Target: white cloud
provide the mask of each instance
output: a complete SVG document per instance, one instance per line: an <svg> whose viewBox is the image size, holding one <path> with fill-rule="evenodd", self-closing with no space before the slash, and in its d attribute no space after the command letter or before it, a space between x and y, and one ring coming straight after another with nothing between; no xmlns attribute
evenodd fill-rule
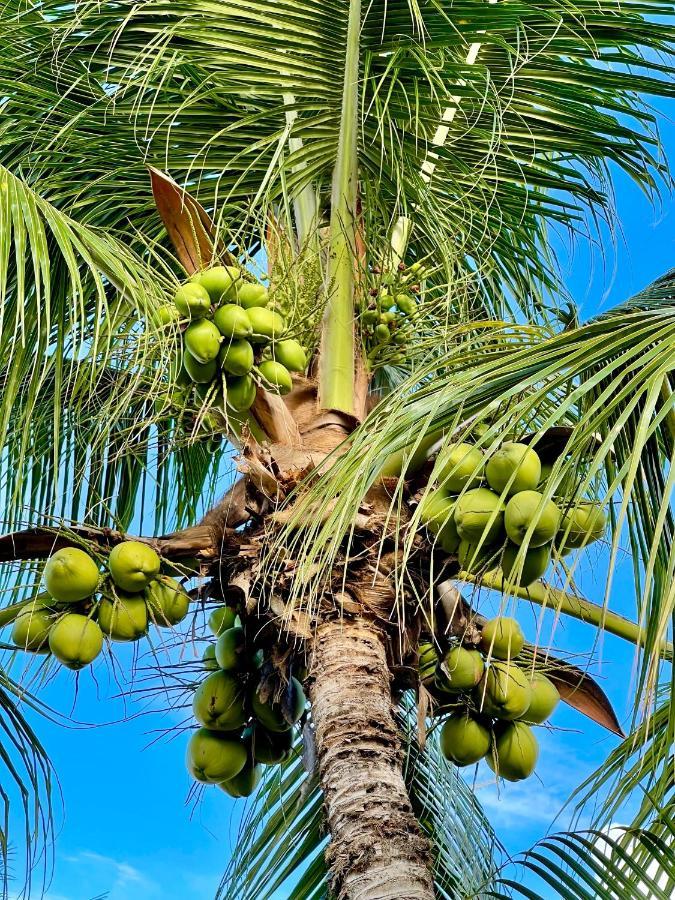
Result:
<svg viewBox="0 0 675 900"><path fill-rule="evenodd" d="M99 881L106 880L105 891L109 892L111 900L117 897L127 897L131 888L143 889L144 895L160 893L159 886L136 867L123 860L118 860L93 851L83 850L73 855L63 856L63 860L77 865L84 864L97 867ZM56 897L52 900L69 900L69 898L60 898Z"/></svg>

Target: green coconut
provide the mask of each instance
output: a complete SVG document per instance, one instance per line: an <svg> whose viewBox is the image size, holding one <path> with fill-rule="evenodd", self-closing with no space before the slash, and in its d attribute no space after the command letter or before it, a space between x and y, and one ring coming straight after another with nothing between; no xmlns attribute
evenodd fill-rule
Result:
<svg viewBox="0 0 675 900"><path fill-rule="evenodd" d="M489 653L491 657L504 660L512 659L519 655L525 645L525 637L517 620L510 617L499 616L488 621L484 624L481 636L481 647L485 653Z"/></svg>
<svg viewBox="0 0 675 900"><path fill-rule="evenodd" d="M233 627L222 632L219 637L216 645L215 656L219 666L222 670L229 671L242 670L245 666L245 636L244 629L240 627Z"/></svg>
<svg viewBox="0 0 675 900"><path fill-rule="evenodd" d="M216 671L209 675L198 687L193 698L193 712L198 722L208 728L218 731L232 731L242 726L246 722L247 716L244 706L244 696L241 685L235 676L230 673L222 671Z"/></svg>
<svg viewBox="0 0 675 900"><path fill-rule="evenodd" d="M198 384L208 384L214 380L218 372L218 364L217 360L212 360L205 364L199 362L188 352L184 352L183 357L183 366L185 371L189 376L192 381Z"/></svg>
<svg viewBox="0 0 675 900"><path fill-rule="evenodd" d="M273 391L282 395L288 394L292 389L293 385L291 375L287 368L280 363L274 360L267 360L260 363L258 371L266 390Z"/></svg>
<svg viewBox="0 0 675 900"><path fill-rule="evenodd" d="M472 690L480 681L484 671L484 663L481 654L476 650L472 650L458 646L449 650L446 654L439 670L438 686L449 692L460 692Z"/></svg>
<svg viewBox="0 0 675 900"><path fill-rule="evenodd" d="M98 606L98 622L101 630L113 640L121 642L138 640L146 634L148 629L148 609L143 595L120 595L115 600L103 599Z"/></svg>
<svg viewBox="0 0 675 900"><path fill-rule="evenodd" d="M305 350L297 340L291 339L286 339L275 343L272 350L274 359L291 372L304 372L307 366L307 358Z"/></svg>
<svg viewBox="0 0 675 900"><path fill-rule="evenodd" d="M262 776L262 766L251 761L247 760L246 764L238 774L232 778L222 782L217 785L230 796L237 799L247 797L253 794L257 787Z"/></svg>
<svg viewBox="0 0 675 900"><path fill-rule="evenodd" d="M227 630L234 627L237 616L237 611L232 607L226 606L222 606L213 610L210 614L208 621L208 627L215 636L219 636Z"/></svg>
<svg viewBox="0 0 675 900"><path fill-rule="evenodd" d="M522 554L520 559L516 562L520 547L509 542L504 550L501 560L501 566L505 580L514 586L527 587L543 576L549 565L551 558L551 551L550 544L534 548L529 547L526 553Z"/></svg>
<svg viewBox="0 0 675 900"><path fill-rule="evenodd" d="M217 359L222 339L220 332L214 323L206 319L199 319L188 326L183 335L185 347L191 356L203 365Z"/></svg>
<svg viewBox="0 0 675 900"><path fill-rule="evenodd" d="M238 288L241 283L241 274L238 268L230 266L215 266L191 276L190 282L201 285L207 292L212 302L217 303L227 298L235 298Z"/></svg>
<svg viewBox="0 0 675 900"><path fill-rule="evenodd" d="M539 749L537 740L531 728L523 722L511 722L496 728L493 752L487 755L486 761L492 770L499 776L511 782L516 782L527 778L533 773L538 759Z"/></svg>
<svg viewBox="0 0 675 900"><path fill-rule="evenodd" d="M483 678L476 689L477 702L480 710L485 714L504 720L512 720L520 718L525 714L530 704L532 693L529 681L525 672L509 662L495 662L488 667Z"/></svg>
<svg viewBox="0 0 675 900"><path fill-rule="evenodd" d="M493 544L484 543L481 545L464 540L459 543L458 552L458 560L462 569L473 574L496 568L499 558L499 552L497 547Z"/></svg>
<svg viewBox="0 0 675 900"><path fill-rule="evenodd" d="M48 652L48 643L49 631L55 620L53 612L34 602L23 608L14 621L10 639L15 645L23 650L33 652Z"/></svg>
<svg viewBox="0 0 675 900"><path fill-rule="evenodd" d="M419 510L421 522L432 532L436 534L440 532L454 517L456 498L450 497L442 491L434 489L428 492L420 504Z"/></svg>
<svg viewBox="0 0 675 900"><path fill-rule="evenodd" d="M373 331L373 336L377 344L384 344L389 343L391 336L391 332L388 325L384 323L381 323L376 326Z"/></svg>
<svg viewBox="0 0 675 900"><path fill-rule="evenodd" d="M187 592L178 581L167 576L159 575L148 587L146 595L149 613L154 623L161 627L172 627L179 623L188 615L190 598Z"/></svg>
<svg viewBox="0 0 675 900"><path fill-rule="evenodd" d="M437 478L440 489L450 493L459 493L466 488L471 488L478 485L482 477L485 464L483 453L479 449L472 445L464 443L457 443L444 448L440 451L437 462Z"/></svg>
<svg viewBox="0 0 675 900"><path fill-rule="evenodd" d="M44 584L49 595L56 600L66 603L74 603L90 597L97 589L100 577L99 569L94 559L81 549L73 547L66 547L55 552L46 563L43 573Z"/></svg>
<svg viewBox="0 0 675 900"><path fill-rule="evenodd" d="M273 311L262 307L252 307L245 311L252 329L251 342L259 344L277 340L282 337L285 329L285 324L283 319L280 315Z"/></svg>
<svg viewBox="0 0 675 900"><path fill-rule="evenodd" d="M248 374L254 366L254 353L253 348L249 341L242 339L233 339L223 343L219 352L218 361L224 372L230 375L241 376Z"/></svg>
<svg viewBox="0 0 675 900"><path fill-rule="evenodd" d="M228 379L227 385L227 402L230 407L237 412L243 412L251 408L256 398L256 385L250 375L242 375L244 376Z"/></svg>
<svg viewBox="0 0 675 900"><path fill-rule="evenodd" d="M214 315L214 323L221 335L229 339L241 339L248 338L252 332L252 327L246 311L236 304L230 303L222 306L217 309Z"/></svg>
<svg viewBox="0 0 675 900"><path fill-rule="evenodd" d="M179 287L174 296L174 304L183 318L196 319L206 316L209 312L211 307L211 300L208 293L202 285L195 283L189 283Z"/></svg>
<svg viewBox="0 0 675 900"><path fill-rule="evenodd" d="M103 633L96 621L81 614L72 613L62 616L51 628L49 634L49 647L54 656L66 667L73 670L79 670L92 662L101 652L103 645Z"/></svg>
<svg viewBox="0 0 675 900"><path fill-rule="evenodd" d="M430 642L422 642L418 648L418 671L420 679L423 683L428 684L433 683L439 661L435 646Z"/></svg>
<svg viewBox="0 0 675 900"><path fill-rule="evenodd" d="M490 749L491 737L490 730L470 715L461 713L451 715L444 724L440 736L440 747L445 758L459 766L464 766L473 764L484 758Z"/></svg>
<svg viewBox="0 0 675 900"><path fill-rule="evenodd" d="M279 764L286 760L291 752L293 740L293 730L289 728L281 732L275 732L269 731L257 723L252 730L251 749L254 761L267 765Z"/></svg>
<svg viewBox="0 0 675 900"><path fill-rule="evenodd" d="M484 544L495 543L503 537L504 505L500 497L491 490L484 488L475 488L467 492L458 499L456 503L454 516L460 538L473 543L478 543L482 540Z"/></svg>
<svg viewBox="0 0 675 900"><path fill-rule="evenodd" d="M202 655L202 663L204 668L208 671L217 671L219 667L215 657L215 645L209 644L205 649Z"/></svg>
<svg viewBox="0 0 675 900"><path fill-rule="evenodd" d="M561 516L560 511L556 505L550 500L544 501L542 493L532 490L524 490L511 497L506 506L504 518L504 526L510 540L517 545L522 545L530 528L532 528L528 541L528 546L535 548L551 543L558 530Z"/></svg>
<svg viewBox="0 0 675 900"><path fill-rule="evenodd" d="M267 290L263 285L245 282L240 282L237 291L237 300L243 308L247 309L255 307L265 307L269 301L269 295Z"/></svg>
<svg viewBox="0 0 675 900"><path fill-rule="evenodd" d="M138 593L144 590L159 573L161 560L157 553L148 545L139 541L125 541L118 544L111 550L108 561L108 566L111 577L117 586L128 593Z"/></svg>
<svg viewBox="0 0 675 900"><path fill-rule="evenodd" d="M436 536L436 541L446 553L453 555L457 553L461 542L460 538L454 518L452 516L438 532Z"/></svg>
<svg viewBox="0 0 675 900"><path fill-rule="evenodd" d="M180 321L181 317L181 313L176 306L167 303L160 306L153 312L153 318L156 324L161 327Z"/></svg>
<svg viewBox="0 0 675 900"><path fill-rule="evenodd" d="M411 316L415 314L417 310L417 304L413 297L407 294L397 294L394 299L399 310L406 316Z"/></svg>
<svg viewBox="0 0 675 900"><path fill-rule="evenodd" d="M204 783L220 783L225 780L233 778L246 766L247 756L246 748L240 740L206 728L199 728L192 736L188 744L186 762L188 769L193 777L197 780Z"/></svg>
<svg viewBox="0 0 675 900"><path fill-rule="evenodd" d="M541 474L541 464L538 454L527 445L516 442L508 441L496 452L488 460L485 471L488 483L493 490L500 494L505 492L507 496L511 496L522 491L534 490L540 482Z"/></svg>
<svg viewBox="0 0 675 900"><path fill-rule="evenodd" d="M559 538L565 550L581 548L602 538L607 528L607 519L604 511L600 505L585 500L565 511L561 518L559 532Z"/></svg>
<svg viewBox="0 0 675 900"><path fill-rule="evenodd" d="M306 701L302 685L296 678L292 678L290 684L289 722L284 715L281 702L262 702L257 690L257 685L252 688L250 699L252 712L260 724L269 731L276 732L286 731L300 719L305 709Z"/></svg>
<svg viewBox="0 0 675 900"><path fill-rule="evenodd" d="M560 695L554 683L541 672L529 673L529 678L532 694L530 705L523 718L528 724L541 724L547 720L554 711L560 701Z"/></svg>

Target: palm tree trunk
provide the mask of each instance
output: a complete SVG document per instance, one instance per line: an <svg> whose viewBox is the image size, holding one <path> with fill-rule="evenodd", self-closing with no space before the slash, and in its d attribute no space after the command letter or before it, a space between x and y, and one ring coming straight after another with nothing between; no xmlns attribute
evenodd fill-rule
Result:
<svg viewBox="0 0 675 900"><path fill-rule="evenodd" d="M401 746L394 719L389 670L387 664L385 636L374 624L364 619L346 620L323 623L317 630L311 669L310 693L320 775L331 838L327 859L333 880L333 891L339 900L433 900L434 894L431 875L429 846L419 830L403 779Z"/></svg>

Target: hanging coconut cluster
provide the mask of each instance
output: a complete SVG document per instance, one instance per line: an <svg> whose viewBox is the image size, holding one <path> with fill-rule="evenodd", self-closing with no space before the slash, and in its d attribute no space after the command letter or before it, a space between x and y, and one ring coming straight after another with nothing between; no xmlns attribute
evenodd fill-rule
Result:
<svg viewBox="0 0 675 900"><path fill-rule="evenodd" d="M172 387L168 398L170 404L181 408L187 401L190 388L194 385L203 398L214 385L216 396L211 405L238 413L248 411L255 400L257 384L268 391L286 395L292 388L291 372L303 373L307 366L307 352L297 340L285 336L286 324L284 318L270 306L270 295L264 285L250 281L239 268L232 266L214 266L192 276L189 281L178 288L174 298L174 305L162 307L158 318L163 325L177 320L182 323L182 359L185 376L180 384Z"/></svg>
<svg viewBox="0 0 675 900"><path fill-rule="evenodd" d="M160 574L160 557L151 547L139 541L125 541L115 546L108 556L107 571L101 572L99 565L85 550L74 547L63 548L52 555L45 565L43 575L45 591L23 608L14 621L11 638L16 647L32 653L51 653L64 667L78 671L89 664L101 653L105 637L116 642L136 641L145 636L151 623L159 627L174 627L188 614L189 595L175 579Z"/></svg>
<svg viewBox="0 0 675 900"><path fill-rule="evenodd" d="M506 585L527 587L544 574L554 553L559 556L599 540L607 528L606 514L599 505L588 501L572 502L556 495L555 500L545 498L545 484L551 469L544 466L535 450L523 443L507 441L488 458L479 447L465 443L452 444L441 451L436 462L435 487L427 493L420 506L420 518L446 553L456 555L463 570L476 575L501 569Z"/></svg>
<svg viewBox="0 0 675 900"><path fill-rule="evenodd" d="M193 713L200 727L191 735L187 751L187 768L197 781L209 784L216 784L234 798L248 797L254 791L261 777L262 766L282 763L289 757L294 739L294 727L305 713L306 699L301 683L295 678L290 678L277 694L271 691L266 671L270 669L262 650L255 651L235 608L223 605L211 612L209 626L217 641L207 647L203 655L203 666L209 673L196 690L193 699Z"/></svg>
<svg viewBox="0 0 675 900"><path fill-rule="evenodd" d="M402 262L395 273L381 274L379 269L375 269L373 273L379 282L371 290L365 306L361 310L360 321L368 357L371 362L386 354L387 361L393 363L405 361L405 346L414 339L414 323L418 307L419 279L421 267L417 262L408 268Z"/></svg>
<svg viewBox="0 0 675 900"><path fill-rule="evenodd" d="M519 781L532 775L538 758L538 743L531 726L544 724L561 700L557 688L546 675L520 665L518 659L525 642L521 628L515 618L499 617L487 622L483 627L480 648L466 647L454 642L443 654L433 643L423 643L419 649L419 675L422 682L443 709L451 709L440 733L441 750L447 759L459 766L472 765L484 758L496 774L510 781Z"/></svg>

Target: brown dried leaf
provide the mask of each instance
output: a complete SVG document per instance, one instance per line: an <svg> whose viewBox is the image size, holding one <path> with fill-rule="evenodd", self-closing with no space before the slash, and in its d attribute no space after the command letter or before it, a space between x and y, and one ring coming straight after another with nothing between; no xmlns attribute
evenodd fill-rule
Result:
<svg viewBox="0 0 675 900"><path fill-rule="evenodd" d="M603 690L589 675L579 668L570 664L557 660L551 661L549 657L545 670L547 677L555 684L563 701L611 732L621 737L626 737L610 702Z"/></svg>

